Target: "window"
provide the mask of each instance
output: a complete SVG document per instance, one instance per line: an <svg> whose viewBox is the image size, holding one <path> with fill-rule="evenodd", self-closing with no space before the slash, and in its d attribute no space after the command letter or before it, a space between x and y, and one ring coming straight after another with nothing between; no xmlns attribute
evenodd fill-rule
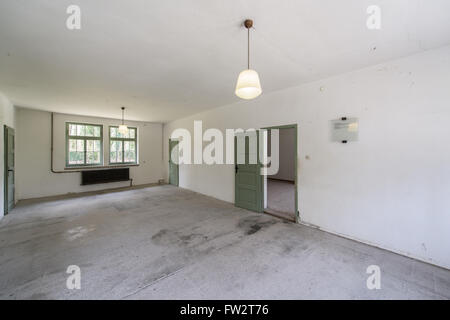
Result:
<svg viewBox="0 0 450 320"><path fill-rule="evenodd" d="M128 132L124 135L119 133L117 125L109 127L110 145L110 164L137 164L137 129L135 128L128 127Z"/></svg>
<svg viewBox="0 0 450 320"><path fill-rule="evenodd" d="M77 123L66 123L66 148L67 152L66 157L66 166L88 166L101 165L103 161L103 148L102 144L103 138L103 134L102 125L98 125Z"/></svg>

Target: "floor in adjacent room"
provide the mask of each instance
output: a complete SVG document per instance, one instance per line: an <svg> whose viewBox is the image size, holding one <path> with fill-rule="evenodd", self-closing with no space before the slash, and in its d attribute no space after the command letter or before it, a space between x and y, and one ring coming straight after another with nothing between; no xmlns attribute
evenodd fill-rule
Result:
<svg viewBox="0 0 450 320"><path fill-rule="evenodd" d="M123 191L73 197L56 197L40 201L23 201L0 222L0 299L292 299L337 298L344 299L450 299L450 271L373 247L269 216L240 209L228 203L172 186L154 186ZM369 290L366 286L368 266L376 264L381 267L381 290ZM71 264L81 267L81 290L66 289L67 269Z"/></svg>
<svg viewBox="0 0 450 320"><path fill-rule="evenodd" d="M266 211L280 217L295 221L295 186L294 182L272 179L267 179L267 207Z"/></svg>

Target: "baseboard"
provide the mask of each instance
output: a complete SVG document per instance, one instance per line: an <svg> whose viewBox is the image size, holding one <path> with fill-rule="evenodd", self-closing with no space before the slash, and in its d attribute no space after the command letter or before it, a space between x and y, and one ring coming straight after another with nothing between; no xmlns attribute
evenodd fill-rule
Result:
<svg viewBox="0 0 450 320"><path fill-rule="evenodd" d="M394 253L403 256L422 262L441 268L448 270L450 270L450 266L445 265L445 264L435 260L422 258L409 253L405 252L382 245L365 240L360 239L355 237L344 234L325 228L309 223L299 220L298 223L307 227L316 229L350 240L368 245L374 247Z"/></svg>
<svg viewBox="0 0 450 320"><path fill-rule="evenodd" d="M61 199L73 198L85 196L101 194L117 192L128 190L140 189L143 188L164 185L159 183L148 183L146 184L141 184L137 185L120 187L103 189L99 190L90 191L76 192L72 192L63 194L59 194L50 196L39 197L19 199L18 203L26 203L38 201L49 201Z"/></svg>

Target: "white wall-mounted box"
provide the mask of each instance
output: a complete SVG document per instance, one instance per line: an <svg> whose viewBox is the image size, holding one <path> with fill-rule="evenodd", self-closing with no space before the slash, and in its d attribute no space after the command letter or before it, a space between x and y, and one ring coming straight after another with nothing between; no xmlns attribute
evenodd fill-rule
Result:
<svg viewBox="0 0 450 320"><path fill-rule="evenodd" d="M334 142L340 142L344 143L356 141L358 140L358 133L359 127L358 118L351 118L343 117L336 120L331 120L331 140Z"/></svg>

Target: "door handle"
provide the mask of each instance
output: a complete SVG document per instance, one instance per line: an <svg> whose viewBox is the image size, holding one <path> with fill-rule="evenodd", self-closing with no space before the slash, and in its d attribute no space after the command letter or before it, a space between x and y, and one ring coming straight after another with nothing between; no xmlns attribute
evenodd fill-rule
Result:
<svg viewBox="0 0 450 320"><path fill-rule="evenodd" d="M12 169L8 169L9 172L14 172L14 170Z"/></svg>
<svg viewBox="0 0 450 320"><path fill-rule="evenodd" d="M238 167L239 166L235 165L235 174L239 173L238 172Z"/></svg>

